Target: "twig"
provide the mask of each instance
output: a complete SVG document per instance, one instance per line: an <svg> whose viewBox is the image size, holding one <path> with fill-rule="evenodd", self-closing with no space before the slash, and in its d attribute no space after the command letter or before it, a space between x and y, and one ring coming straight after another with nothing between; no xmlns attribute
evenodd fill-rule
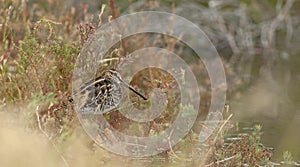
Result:
<svg viewBox="0 0 300 167"><path fill-rule="evenodd" d="M101 11L98 16L98 21L99 19L98 26L99 28L102 24L102 16L104 12L104 10L106 6L104 3L101 7Z"/></svg>
<svg viewBox="0 0 300 167"><path fill-rule="evenodd" d="M215 139L214 137L213 143L215 143L217 139L217 137L222 130L225 126L229 120L230 120L233 115L232 113L230 116L229 114L229 116L223 123L220 127L217 133ZM205 161L207 158L209 154L212 150L212 148L210 148L207 152L204 157L204 161L200 163L199 167L202 166L210 166L214 164L214 162L210 163L212 164L204 165Z"/></svg>
<svg viewBox="0 0 300 167"><path fill-rule="evenodd" d="M236 154L232 156L219 161L210 163L210 164L204 166L207 167L214 165L215 163L220 164L218 163L223 163L223 162L233 159L236 155Z"/></svg>
<svg viewBox="0 0 300 167"><path fill-rule="evenodd" d="M171 135L173 134L174 130L173 128L168 138L169 148L170 146L170 151L171 155L172 155L176 158L182 161L192 161L192 159L190 158L182 158L180 157L173 151L170 139L171 139Z"/></svg>
<svg viewBox="0 0 300 167"><path fill-rule="evenodd" d="M230 120L233 115L234 114L230 114L229 116L223 123L219 129L215 138L214 139L214 144L216 142L217 138L217 137L222 130L225 126L229 120Z"/></svg>
<svg viewBox="0 0 300 167"><path fill-rule="evenodd" d="M60 156L64 163L66 167L70 167L66 160L55 144L50 138L48 134L42 129L42 126L40 120L39 116L40 117L38 112L39 108L39 106L37 106L36 111L35 113L37 118L38 126L40 130L47 138L52 145L55 150Z"/></svg>
<svg viewBox="0 0 300 167"><path fill-rule="evenodd" d="M112 18L113 19L115 19L117 17L117 13L115 7L115 0L108 0L108 4L111 10Z"/></svg>
<svg viewBox="0 0 300 167"><path fill-rule="evenodd" d="M287 0L285 6L283 6L276 17L271 23L270 28L268 30L268 39L270 44L274 44L274 42L273 42L275 30L276 30L280 23L281 22L287 18L289 14L290 9L293 5L294 4L294 0Z"/></svg>
<svg viewBox="0 0 300 167"><path fill-rule="evenodd" d="M118 13L115 6L115 0L108 0L108 4L110 8L111 12L111 19L108 19L111 21L117 18L118 17ZM128 44L121 36L120 43L121 41L121 46L123 50L123 57L126 57L128 45ZM117 24L117 26L119 26L118 28L120 29L121 28L120 25Z"/></svg>

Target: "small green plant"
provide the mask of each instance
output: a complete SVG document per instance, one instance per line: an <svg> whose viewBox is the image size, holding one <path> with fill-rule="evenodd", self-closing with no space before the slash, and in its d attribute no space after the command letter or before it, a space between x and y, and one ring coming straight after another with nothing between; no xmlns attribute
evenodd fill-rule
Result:
<svg viewBox="0 0 300 167"><path fill-rule="evenodd" d="M261 135L263 134L261 130L262 130L262 125L254 125L251 137L251 139L253 139L252 143L253 142L254 143L262 141L261 140Z"/></svg>
<svg viewBox="0 0 300 167"><path fill-rule="evenodd" d="M288 165L292 165L294 162L291 152L287 151L284 151L283 154L283 163Z"/></svg>
<svg viewBox="0 0 300 167"><path fill-rule="evenodd" d="M261 125L254 125L252 134L242 135L237 136L239 139L231 143L227 144L224 143L223 138L217 139L216 143L220 143L209 146L213 148L210 157L206 163L211 164L211 166L241 166L242 164L248 166L263 166L267 165L271 163L272 151L267 148L263 146L260 142L260 140L262 133L261 131L262 127Z"/></svg>

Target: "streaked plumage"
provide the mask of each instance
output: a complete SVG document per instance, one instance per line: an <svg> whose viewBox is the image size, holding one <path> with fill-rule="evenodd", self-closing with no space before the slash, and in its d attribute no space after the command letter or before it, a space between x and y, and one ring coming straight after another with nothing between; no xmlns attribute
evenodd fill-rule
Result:
<svg viewBox="0 0 300 167"><path fill-rule="evenodd" d="M85 101L80 110L84 113L94 113L101 114L109 111L117 107L120 103L122 96L122 92L121 85L125 86L145 100L148 100L143 95L138 92L127 83L122 80L120 74L115 70L104 70L101 75L93 80L83 84L80 88L79 92L78 92L74 95L86 96Z"/></svg>

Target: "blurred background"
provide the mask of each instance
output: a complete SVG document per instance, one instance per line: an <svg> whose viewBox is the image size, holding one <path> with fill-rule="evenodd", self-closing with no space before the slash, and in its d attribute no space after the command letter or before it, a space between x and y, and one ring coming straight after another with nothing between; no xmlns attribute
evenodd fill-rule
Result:
<svg viewBox="0 0 300 167"><path fill-rule="evenodd" d="M225 0L191 0L187 1L167 0L147 0L110 1L102 0L98 1L70 0L63 1L55 0L42 1L38 0L1 0L0 17L0 83L0 163L10 166L14 156L19 157L27 156L27 150L36 148L40 155L30 154L33 160L19 160L28 164L21 166L30 166L39 164L35 159L50 159L51 163L59 161L60 165L81 166L100 164L120 165L112 160L116 157L95 146L83 132L80 128L74 112L70 112L67 107L61 112L53 114L52 109L61 105L66 101L71 89L72 70L78 54L85 41L97 28L110 20L127 13L149 10L164 11L175 13L186 18L196 24L205 32L216 48L223 61L227 79L227 102L231 116L230 122L236 127L232 134L249 133L256 124L262 125L261 143L273 151L272 161L277 162L282 161L283 151L290 151L294 161L300 161L300 102L300 66L300 16L300 0ZM199 80L202 85L201 103L204 108L208 109L210 93L206 89L210 85L209 81ZM21 150L9 153L10 148L5 145L9 145ZM39 137L48 142L38 143L32 140ZM182 51L183 55L192 54L191 51ZM34 130L42 130L42 134L37 134ZM91 149L98 154L90 154ZM105 157L98 160L100 154ZM177 166L185 166L184 162ZM123 47L120 52L125 52Z"/></svg>

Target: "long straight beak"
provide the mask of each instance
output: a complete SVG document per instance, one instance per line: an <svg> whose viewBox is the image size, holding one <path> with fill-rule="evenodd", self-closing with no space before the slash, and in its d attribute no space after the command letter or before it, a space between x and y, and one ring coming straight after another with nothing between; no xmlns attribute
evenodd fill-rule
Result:
<svg viewBox="0 0 300 167"><path fill-rule="evenodd" d="M127 83L121 79L120 80L123 84L123 85L132 91L136 94L138 95L145 100L147 100L147 98L136 90Z"/></svg>

